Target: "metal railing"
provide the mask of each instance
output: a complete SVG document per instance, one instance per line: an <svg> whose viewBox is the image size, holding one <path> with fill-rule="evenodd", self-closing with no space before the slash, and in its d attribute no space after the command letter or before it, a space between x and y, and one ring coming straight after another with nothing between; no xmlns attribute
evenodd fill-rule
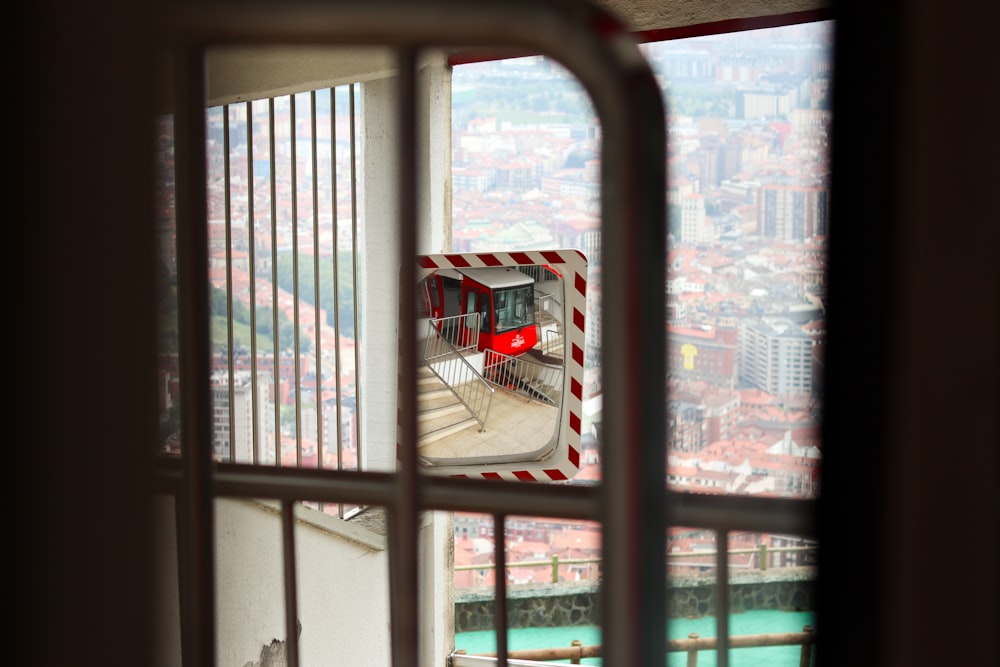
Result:
<svg viewBox="0 0 1000 667"><path fill-rule="evenodd" d="M553 314L558 305L553 294L540 294L536 293L535 310L535 320L542 335L541 346L542 352L547 355L563 356L563 331L562 322ZM549 328L554 324L556 329Z"/></svg>
<svg viewBox="0 0 1000 667"><path fill-rule="evenodd" d="M752 569L767 571L769 567L769 556L782 553L795 553L818 552L818 546L803 546L769 547L765 543L756 548L727 550L725 553L729 555L757 555L756 564ZM551 567L551 583L559 583L559 567L566 565L582 565L599 564L603 561L600 557L590 558L562 559L556 555L549 559L542 560L505 562L506 569L533 567ZM673 559L705 557L715 559L719 551L705 551L671 552L666 554L668 567L676 567L668 562ZM459 565L454 566L454 571L483 570L495 569L495 563L483 563L485 564ZM714 562L686 564L682 566L707 567L716 567ZM749 563L745 569L751 569Z"/></svg>
<svg viewBox="0 0 1000 667"><path fill-rule="evenodd" d="M529 399L555 406L560 404L564 372L562 367L543 364L520 357L515 357L486 349L485 353L483 375L489 381L506 390Z"/></svg>
<svg viewBox="0 0 1000 667"><path fill-rule="evenodd" d="M431 371L452 394L463 404L470 414L480 424L480 431L484 430L495 390L483 377L481 373L470 363L463 353L469 350L475 350L475 342L470 348L464 339L460 342L465 345L460 349L455 346L436 324L439 320L432 319L428 324L428 331L424 348L424 362ZM458 317L462 319L475 318L473 330L478 334L478 313ZM465 334L461 333L470 330L463 324L453 328L461 334L458 338L463 338ZM444 318L454 320L458 318Z"/></svg>
<svg viewBox="0 0 1000 667"><path fill-rule="evenodd" d="M457 352L469 351L477 351L478 347L481 327L481 313L476 313L437 318L430 318L430 324L434 331L428 331L428 338L438 338L446 341L452 345ZM425 346L425 359L429 353Z"/></svg>
<svg viewBox="0 0 1000 667"><path fill-rule="evenodd" d="M569 664L581 664L581 659L602 657L602 645L584 645L578 640L573 640L570 647L551 647L508 651L507 664L525 667L543 665L556 660L569 660ZM801 632L771 633L748 635L735 635L728 638L729 649L787 646L800 646L799 667L809 667L812 663L812 651L815 640L813 627L806 624ZM667 639L666 653L687 653L686 667L697 667L699 651L717 651L719 642L716 637L700 637L698 633L690 633L686 639ZM458 649L450 658L449 667L475 667L496 664L497 659L495 652L469 655Z"/></svg>

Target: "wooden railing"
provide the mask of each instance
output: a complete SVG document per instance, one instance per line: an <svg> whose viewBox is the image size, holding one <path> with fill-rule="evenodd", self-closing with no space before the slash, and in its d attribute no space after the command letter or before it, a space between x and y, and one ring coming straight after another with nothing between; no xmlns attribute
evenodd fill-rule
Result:
<svg viewBox="0 0 1000 667"><path fill-rule="evenodd" d="M762 571L767 571L769 556L776 553L800 553L818 550L818 546L804 546L770 547L762 543L759 547L747 549L736 549L727 551L728 555L748 555L752 554L757 556L755 569ZM560 565L600 564L602 558L561 559L555 554L551 559L530 561L505 562L505 566L510 569L521 567L541 567L546 566L551 568L551 583L559 583L559 569ZM684 566L714 567L717 551L692 551L690 552L670 552L666 554L668 567L672 565L668 561L684 558L712 558L704 563L685 563ZM495 563L485 563L469 565L457 565L453 568L457 571L476 570L486 570L495 568Z"/></svg>
<svg viewBox="0 0 1000 667"><path fill-rule="evenodd" d="M798 667L810 667L814 640L814 632L811 626L806 625L801 632L729 636L729 649L801 645ZM508 664L526 666L558 660L569 660L569 664L580 664L581 659L602 657L601 645L584 645L578 640L573 640L571 646L508 651ZM699 652L717 650L717 637L699 637L698 633L690 633L687 639L667 640L666 653L687 652L687 667L697 667ZM451 657L449 667L470 667L495 664L496 653L486 653L467 655L459 649Z"/></svg>

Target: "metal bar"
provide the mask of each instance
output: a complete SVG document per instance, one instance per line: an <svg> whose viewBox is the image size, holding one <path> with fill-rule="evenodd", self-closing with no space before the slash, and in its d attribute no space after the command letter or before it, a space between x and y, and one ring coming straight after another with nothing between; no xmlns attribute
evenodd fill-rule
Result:
<svg viewBox="0 0 1000 667"><path fill-rule="evenodd" d="M227 343L227 375L229 433L228 456L230 461L236 460L234 450L236 421L235 412L235 392L233 303L232 225L231 189L230 178L231 173L230 154L230 145L229 106L222 107L223 121L224 200L226 272Z"/></svg>
<svg viewBox="0 0 1000 667"><path fill-rule="evenodd" d="M356 374L361 367L360 352L363 341L361 340L360 311L357 296L359 280L358 273L358 215L357 156L356 147L357 139L356 116L356 86L352 83L349 88L350 154L352 248L352 263L353 281L352 288L355 294L353 301L353 327L355 338L354 354L355 382L355 422L356 454L359 465L364 459L361 415L363 403L362 399L363 387Z"/></svg>
<svg viewBox="0 0 1000 667"><path fill-rule="evenodd" d="M398 197L397 225L399 241L397 264L400 268L398 288L399 314L398 374L400 385L398 411L399 429L399 464L395 476L396 484L390 509L389 552L391 596L390 602L392 661L393 667L417 667L419 659L418 572L418 538L417 534L419 503L418 464L416 454L416 379L417 357L415 328L416 306L413 286L416 275L415 259L416 255L417 202L416 71L417 53L404 48L399 54L399 68L397 85L398 169L397 177Z"/></svg>
<svg viewBox="0 0 1000 667"><path fill-rule="evenodd" d="M664 301L666 242L664 188L666 177L664 109L658 83L635 48L635 63L617 60L626 50L623 32L616 41L612 33L603 48L614 42L623 48L609 59L618 62L595 65L592 75L606 74L610 81L591 81L585 76L580 80L589 89L602 123L601 231L602 253L602 336L613 344L602 346L603 416L601 442L615 443L616 455L606 457L602 473L604 500L602 547L606 563L602 599L607 665L661 664L666 634L666 577L664 565L666 519L665 470L666 347Z"/></svg>
<svg viewBox="0 0 1000 667"><path fill-rule="evenodd" d="M286 649L286 656L288 667L298 667L299 661L298 638L298 614L296 565L294 501L284 500L281 505L285 607Z"/></svg>
<svg viewBox="0 0 1000 667"><path fill-rule="evenodd" d="M317 502L359 502L372 505L389 506L393 499L396 473L302 469L217 463L213 479L215 496L251 499L299 500ZM602 491L596 486L561 486L447 477L422 476L418 510L452 510L491 513L498 508L505 508L515 514L536 515L539 507L545 507L545 516L587 520L592 520L601 513ZM179 462L169 459L154 460L156 492L178 494L182 492L183 476Z"/></svg>
<svg viewBox="0 0 1000 667"><path fill-rule="evenodd" d="M717 663L718 667L729 667L729 578L728 555L728 533L724 531L716 531L716 543L721 544L723 548L718 548L716 556L716 577L715 588L716 606Z"/></svg>
<svg viewBox="0 0 1000 667"><path fill-rule="evenodd" d="M319 234L319 184L316 91L310 91L311 150L312 188L312 231L313 263L314 323L315 341L313 348L315 359L315 377L316 386L314 391L316 408L316 441L317 467L322 468L324 455L323 422L323 406L322 338ZM334 255L336 252L336 243L334 239Z"/></svg>
<svg viewBox="0 0 1000 667"><path fill-rule="evenodd" d="M671 519L670 525L695 526L718 530L783 533L809 538L817 537L815 521L817 500L744 496L716 496L668 491L667 496Z"/></svg>
<svg viewBox="0 0 1000 667"><path fill-rule="evenodd" d="M200 667L214 665L215 634L213 490L211 476L212 400L210 382L211 354L206 202L205 118L203 50L195 48L178 49L175 62L176 90L176 191L180 392L182 461L184 466L183 511L185 518L186 568L186 606L182 611L182 630L185 665Z"/></svg>
<svg viewBox="0 0 1000 667"><path fill-rule="evenodd" d="M509 508L512 514L534 515L540 506L545 507L547 516L595 520L600 516L603 491L600 486L552 486L452 478L435 478L422 479L421 509L478 511L489 513L499 508ZM387 505L391 497L380 489L383 478L379 473L328 470L320 471L302 470L298 476L295 470L280 471L248 465L218 463L214 479L216 496L251 498L294 498L301 494L302 499L318 502L335 502L360 493L373 504ZM156 479L160 490L178 493L181 476L177 462L169 459L159 459L154 462L158 469ZM786 503L792 504L790 510L778 512L779 517L788 516L795 518L794 523L806 525L814 507L814 501L796 501L754 498L774 501L777 508ZM736 511L727 523L732 530L759 530L758 525L766 522L766 518L743 521L744 515ZM681 516L682 521L671 525L696 525L687 514L671 506L671 516ZM790 521L780 520L780 531L765 526L765 530L794 533L785 529ZM370 492L363 492L367 484L374 484ZM729 498L739 504L747 498ZM795 519L796 511L802 515Z"/></svg>
<svg viewBox="0 0 1000 667"><path fill-rule="evenodd" d="M295 445L296 467L302 467L302 405L300 331L300 290L299 285L298 194L296 115L296 95L292 93L289 97L290 110L289 115L290 174L292 243L292 276L293 324L293 365L295 408Z"/></svg>
<svg viewBox="0 0 1000 667"><path fill-rule="evenodd" d="M274 97L268 99L269 149L271 252L272 330L272 337L274 405L274 418L275 456L274 465L279 466L281 459L281 438L280 395L281 380L280 374L279 333L278 311L279 305L277 281L277 205L276 160L275 119Z"/></svg>
<svg viewBox="0 0 1000 667"><path fill-rule="evenodd" d="M508 661L508 650L507 631L508 627L507 608L506 515L501 513L495 513L493 517L494 525L494 550L496 567L495 571L494 612L498 667L507 667Z"/></svg>
<svg viewBox="0 0 1000 667"><path fill-rule="evenodd" d="M339 293L340 289L339 266L339 205L337 180L338 170L336 146L337 142L336 119L336 88L330 88L330 129L331 191L332 207L331 218L333 243L332 274L334 333L335 396L336 470L343 470L342 396L341 338ZM343 519L343 506L338 506L338 515Z"/></svg>
<svg viewBox="0 0 1000 667"><path fill-rule="evenodd" d="M252 462L258 465L260 449L260 397L258 386L256 279L255 191L254 182L253 103L248 100L245 104L246 115L247 174L248 200L247 204L248 218L248 242L249 298L251 374L251 392L253 407L252 422Z"/></svg>

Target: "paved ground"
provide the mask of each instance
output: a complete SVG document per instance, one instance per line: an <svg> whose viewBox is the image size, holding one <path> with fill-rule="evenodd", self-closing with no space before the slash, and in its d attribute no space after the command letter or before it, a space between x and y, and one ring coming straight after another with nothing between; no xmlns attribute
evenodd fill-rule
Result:
<svg viewBox="0 0 1000 667"><path fill-rule="evenodd" d="M559 411L556 407L529 400L498 389L494 394L484 431L480 432L477 424L419 448L419 457L429 465L446 465L465 464L484 459L496 461L502 458L523 459L532 453L539 454L546 450L555 433Z"/></svg>

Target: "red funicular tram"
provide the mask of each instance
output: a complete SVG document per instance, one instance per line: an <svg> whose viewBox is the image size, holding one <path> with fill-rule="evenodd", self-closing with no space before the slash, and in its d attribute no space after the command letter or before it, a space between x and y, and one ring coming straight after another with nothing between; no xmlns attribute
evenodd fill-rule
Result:
<svg viewBox="0 0 1000 667"><path fill-rule="evenodd" d="M473 340L472 330L478 327L478 351L489 349L511 356L517 356L533 348L538 341L534 302L534 278L513 267L481 267L465 269L453 268L437 270L422 281L419 290L421 305L429 317L437 319L463 315L478 314L478 318L468 317L458 320L462 329L455 337L459 340Z"/></svg>

